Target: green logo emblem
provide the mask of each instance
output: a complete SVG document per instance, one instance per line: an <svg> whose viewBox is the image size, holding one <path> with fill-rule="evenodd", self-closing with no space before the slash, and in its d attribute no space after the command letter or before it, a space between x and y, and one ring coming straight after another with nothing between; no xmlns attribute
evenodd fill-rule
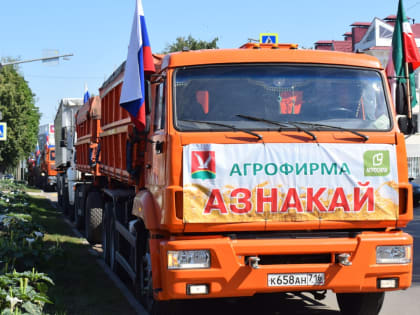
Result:
<svg viewBox="0 0 420 315"><path fill-rule="evenodd" d="M390 164L389 151L366 151L363 156L364 162L364 176L387 176L390 172Z"/></svg>

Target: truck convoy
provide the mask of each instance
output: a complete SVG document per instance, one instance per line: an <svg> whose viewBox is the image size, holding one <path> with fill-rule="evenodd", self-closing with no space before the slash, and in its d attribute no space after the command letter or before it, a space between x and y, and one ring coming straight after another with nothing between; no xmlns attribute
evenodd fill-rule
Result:
<svg viewBox="0 0 420 315"><path fill-rule="evenodd" d="M73 147L67 142L68 149L76 152L76 169L81 173L75 184L75 220L85 231L90 242L102 242L104 259L113 270L126 276L150 314L163 312L176 300L208 298L250 297L256 294L306 291L321 299L327 290L335 291L342 314L379 314L386 291L406 289L411 285L412 267L412 237L402 230L412 218L412 194L408 179L404 136L400 131L384 70L378 60L369 55L296 49L296 45L246 44L239 49L188 51L153 57L157 72L146 76L146 129L138 132L128 114L119 104L125 64L121 65L101 86L98 97L92 98L78 111L76 121L77 136ZM58 183L70 183L59 163L57 154ZM65 135L60 127L56 120L57 134ZM66 193L58 189L59 199Z"/></svg>

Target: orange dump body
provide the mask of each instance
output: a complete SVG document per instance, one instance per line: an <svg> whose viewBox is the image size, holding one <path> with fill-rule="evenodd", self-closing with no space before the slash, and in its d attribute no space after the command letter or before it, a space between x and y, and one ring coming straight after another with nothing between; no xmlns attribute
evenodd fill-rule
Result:
<svg viewBox="0 0 420 315"><path fill-rule="evenodd" d="M85 103L83 107L78 110L76 117L76 122L77 142L75 143L76 151L76 169L84 173L90 173L96 176L100 176L99 165L98 161L100 160L99 140L101 111L101 102L99 97L96 96L89 99L89 102Z"/></svg>
<svg viewBox="0 0 420 315"><path fill-rule="evenodd" d="M127 111L119 105L125 64L122 64L110 77L103 85L100 89L101 107L101 131L99 135L101 144L101 156L100 171L103 175L126 185L140 187L144 185L143 176L138 175L144 163L144 142L138 140L144 139L145 135L137 133ZM160 56L154 56L155 68L159 68L160 60Z"/></svg>
<svg viewBox="0 0 420 315"><path fill-rule="evenodd" d="M130 135L133 131L133 126L130 118L128 114L123 108L119 106L119 101L121 92L123 73L118 73L107 86L106 84L100 89L101 105L101 128L102 132L100 133L102 154L100 168L102 174L125 184L134 185L135 181L131 178L127 170L126 157L127 141Z"/></svg>

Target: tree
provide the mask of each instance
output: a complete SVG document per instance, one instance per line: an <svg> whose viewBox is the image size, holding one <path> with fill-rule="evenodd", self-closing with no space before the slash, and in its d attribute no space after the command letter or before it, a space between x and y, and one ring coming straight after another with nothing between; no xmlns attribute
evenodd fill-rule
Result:
<svg viewBox="0 0 420 315"><path fill-rule="evenodd" d="M172 52L181 51L185 48L187 48L191 50L208 49L217 49L218 47L217 45L218 37L214 38L213 40L209 42L201 40L197 40L195 39L190 35L189 34L188 38L182 37L177 37L175 43L167 45L163 53L168 53Z"/></svg>
<svg viewBox="0 0 420 315"><path fill-rule="evenodd" d="M2 121L7 123L7 141L0 141L0 172L4 172L7 169L17 166L19 160L27 158L34 149L37 142L38 127L40 118L40 114L38 109L35 105L34 95L23 77L17 72L15 67L9 66L5 66L0 71L0 110L3 115Z"/></svg>

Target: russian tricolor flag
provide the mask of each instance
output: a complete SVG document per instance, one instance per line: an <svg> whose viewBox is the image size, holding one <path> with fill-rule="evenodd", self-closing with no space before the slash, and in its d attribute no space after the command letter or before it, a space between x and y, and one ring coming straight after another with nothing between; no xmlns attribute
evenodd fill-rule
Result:
<svg viewBox="0 0 420 315"><path fill-rule="evenodd" d="M35 155L38 156L40 155L40 150L38 141L36 147L35 151Z"/></svg>
<svg viewBox="0 0 420 315"><path fill-rule="evenodd" d="M129 112L133 122L139 131L144 131L146 123L145 98L145 87L144 72L154 72L155 70L151 49L147 33L146 26L142 4L140 0L136 0L136 5L130 40L125 68L124 79L120 99L120 105Z"/></svg>
<svg viewBox="0 0 420 315"><path fill-rule="evenodd" d="M83 102L84 104L88 102L90 97L88 90L87 84L85 82L84 96L84 100Z"/></svg>

